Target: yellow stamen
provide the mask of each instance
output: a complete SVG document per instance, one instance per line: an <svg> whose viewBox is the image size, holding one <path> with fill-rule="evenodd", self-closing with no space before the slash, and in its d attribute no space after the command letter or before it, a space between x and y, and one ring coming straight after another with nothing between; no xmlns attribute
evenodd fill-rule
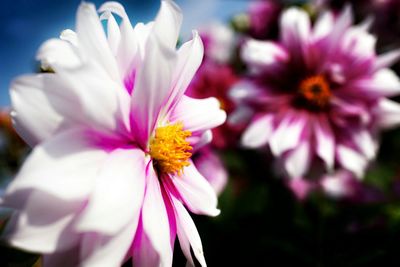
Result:
<svg viewBox="0 0 400 267"><path fill-rule="evenodd" d="M329 87L329 83L328 83L323 75L315 75L303 80L299 86L299 91L300 95L308 101L320 107L323 107L327 105L329 101L331 96L331 92Z"/></svg>
<svg viewBox="0 0 400 267"><path fill-rule="evenodd" d="M154 161L155 166L161 173L176 174L181 175L183 171L183 168L189 165L189 159L193 153L190 152L192 148L186 138L191 137L191 132L187 130L183 130L183 126L182 123L173 124L159 127L155 130L155 135L150 141L150 149L149 154Z"/></svg>

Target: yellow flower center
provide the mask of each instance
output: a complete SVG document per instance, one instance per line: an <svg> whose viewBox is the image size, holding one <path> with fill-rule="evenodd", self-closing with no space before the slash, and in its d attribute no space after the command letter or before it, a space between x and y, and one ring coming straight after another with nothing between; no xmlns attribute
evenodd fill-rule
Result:
<svg viewBox="0 0 400 267"><path fill-rule="evenodd" d="M304 99L313 104L319 107L325 107L328 103L330 99L331 95L329 84L323 75L315 75L301 81L299 88L299 93Z"/></svg>
<svg viewBox="0 0 400 267"><path fill-rule="evenodd" d="M189 159L192 154L191 152L192 148L186 139L191 136L191 132L187 130L183 130L183 126L181 122L160 127L155 130L155 135L150 141L149 155L153 158L154 165L160 173L176 174L181 175L183 171L183 168L189 165Z"/></svg>

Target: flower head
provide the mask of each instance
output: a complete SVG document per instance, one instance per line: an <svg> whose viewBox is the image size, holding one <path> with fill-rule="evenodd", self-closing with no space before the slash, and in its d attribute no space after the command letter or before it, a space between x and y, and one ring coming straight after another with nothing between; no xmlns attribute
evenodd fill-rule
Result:
<svg viewBox="0 0 400 267"><path fill-rule="evenodd" d="M6 238L10 244L26 250L45 254L44 266L57 266L61 263L73 266L119 266L131 257L135 266L171 266L174 243L177 236L189 263L193 264L192 251L200 264L205 265L200 237L186 209L198 214L218 215L217 199L213 189L192 163L191 154L211 140L211 129L223 123L226 117L215 98L197 100L183 94L202 60L203 45L196 31L192 39L175 50L182 18L179 8L171 1L163 0L155 21L145 24L139 23L133 28L123 7L115 2L107 2L100 7L100 18L92 4L83 2L78 9L76 31L65 30L59 39L51 39L42 45L36 57L55 73L28 75L16 79L11 86L12 113L16 130L34 149L17 176L7 189L3 204L19 210L6 228ZM107 35L102 27L101 20L106 20ZM119 26L113 15L119 16L122 20Z"/></svg>
<svg viewBox="0 0 400 267"><path fill-rule="evenodd" d="M306 12L296 8L290 8L282 14L280 26L280 38L277 42L248 39L243 48L241 54L249 69L249 76L234 88L231 93L242 105L252 107L255 113L253 120L243 135L242 142L244 146L256 148L268 145L275 157L279 158L283 165L286 175L294 179L304 178L311 173L316 177L316 166L323 165L323 171L318 171L320 177L325 173L331 173L337 169L344 169L361 179L368 164L376 155L379 134L382 129L396 125L400 122L400 106L387 98L400 93L400 82L395 73L388 68L400 55L397 50L377 57L375 50L375 37L368 33L368 23L353 26L351 9L347 7L337 16L329 12L319 17L313 26Z"/></svg>

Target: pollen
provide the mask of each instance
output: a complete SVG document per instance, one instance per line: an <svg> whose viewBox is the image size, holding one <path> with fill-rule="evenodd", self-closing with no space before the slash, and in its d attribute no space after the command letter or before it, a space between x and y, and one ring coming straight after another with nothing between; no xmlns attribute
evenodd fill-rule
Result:
<svg viewBox="0 0 400 267"><path fill-rule="evenodd" d="M299 94L308 102L312 104L321 108L326 106L330 99L331 95L331 91L328 82L323 75L315 75L302 80L299 86Z"/></svg>
<svg viewBox="0 0 400 267"><path fill-rule="evenodd" d="M181 175L183 171L183 168L189 165L189 160L192 154L192 148L187 140L187 138L191 136L191 132L187 130L183 130L183 123L176 123L156 128L154 136L150 141L149 154L152 157L154 166L159 172L169 174L176 174Z"/></svg>

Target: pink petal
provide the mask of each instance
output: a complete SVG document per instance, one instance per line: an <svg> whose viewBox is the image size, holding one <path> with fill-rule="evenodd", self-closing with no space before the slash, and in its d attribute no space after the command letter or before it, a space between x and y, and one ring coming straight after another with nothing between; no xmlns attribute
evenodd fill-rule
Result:
<svg viewBox="0 0 400 267"><path fill-rule="evenodd" d="M115 234L125 227L129 221L131 228L136 228L144 195L145 181L145 169L146 165L144 152L139 149L117 149L111 153L102 165L97 178L94 190L89 198L89 202L82 214L76 226L79 231L84 232L99 232L111 235Z"/></svg>
<svg viewBox="0 0 400 267"><path fill-rule="evenodd" d="M298 199L301 201L305 200L306 198L313 189L314 188L313 184L305 179L297 177L293 179L291 179L288 181L288 185L289 187L297 198Z"/></svg>
<svg viewBox="0 0 400 267"><path fill-rule="evenodd" d="M245 131L242 137L241 142L243 146L251 148L258 148L264 146L269 140L274 129L273 124L273 120L274 116L270 114L266 114L258 117L253 120Z"/></svg>
<svg viewBox="0 0 400 267"><path fill-rule="evenodd" d="M203 214L211 216L217 216L220 212L217 208L217 198L216 194L214 190L204 177L201 175L193 164L185 167L181 176L177 176L171 177L172 184L176 189L179 195L182 199L184 203L188 208L191 212L198 214Z"/></svg>
<svg viewBox="0 0 400 267"><path fill-rule="evenodd" d="M195 225L189 214L179 200L177 200L172 194L171 196L172 201L175 208L175 215L177 219L177 233L179 240L180 245L183 252L189 263L194 267L194 263L191 254L191 249L201 266L206 266L201 240Z"/></svg>
<svg viewBox="0 0 400 267"><path fill-rule="evenodd" d="M149 238L143 229L143 223L141 218L140 218L138 227L133 245L132 252L132 258L133 266L138 267L160 266L160 256L152 244Z"/></svg>
<svg viewBox="0 0 400 267"><path fill-rule="evenodd" d="M43 192L26 190L20 191L13 197L19 197L18 201L26 202L20 206L21 211L15 213L8 223L6 228L2 234L9 244L24 250L40 253L52 253L58 250L66 250L76 245L79 240L79 235L72 230L71 224L76 214L81 208L84 203L77 201L65 201Z"/></svg>
<svg viewBox="0 0 400 267"><path fill-rule="evenodd" d="M142 209L143 230L157 253L160 261L159 266L172 266L173 246L170 241L171 239L171 229L176 227L170 224L166 204L162 195L159 179L152 166L148 165L148 169L147 184L145 196Z"/></svg>
<svg viewBox="0 0 400 267"><path fill-rule="evenodd" d="M53 266L61 267L65 267L78 266L79 264L79 245L77 245L67 250L62 251L58 251L50 254L46 254L42 255L42 266L45 267L55 267Z"/></svg>
<svg viewBox="0 0 400 267"><path fill-rule="evenodd" d="M107 156L106 152L93 146L91 143L92 136L83 130L79 129L71 129L57 135L40 145L36 147L28 158L20 171L6 190L5 202L15 194L20 191L27 190L38 190L52 194L62 199L70 200L77 199L85 199L93 189L97 172Z"/></svg>
<svg viewBox="0 0 400 267"><path fill-rule="evenodd" d="M218 157L217 153L209 148L204 148L198 152L194 161L195 165L199 171L207 180L214 189L218 196L222 192L225 187L227 183L228 178L228 174L221 159Z"/></svg>

